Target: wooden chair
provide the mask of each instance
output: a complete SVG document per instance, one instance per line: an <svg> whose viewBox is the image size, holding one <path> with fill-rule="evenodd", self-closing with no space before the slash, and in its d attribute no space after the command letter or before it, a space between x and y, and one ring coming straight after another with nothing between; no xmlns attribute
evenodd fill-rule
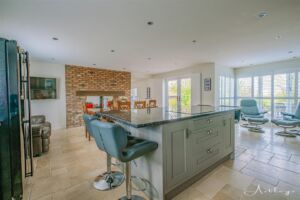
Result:
<svg viewBox="0 0 300 200"><path fill-rule="evenodd" d="M130 101L122 102L124 101L118 101L118 110L130 110L131 106L131 105Z"/></svg>
<svg viewBox="0 0 300 200"><path fill-rule="evenodd" d="M157 101L155 100L149 100L148 107L152 108L157 107Z"/></svg>
<svg viewBox="0 0 300 200"><path fill-rule="evenodd" d="M114 108L113 101L108 101L107 104L108 108L111 110L115 109Z"/></svg>
<svg viewBox="0 0 300 200"><path fill-rule="evenodd" d="M137 109L141 109L146 108L146 101L135 101L134 104L134 108Z"/></svg>
<svg viewBox="0 0 300 200"><path fill-rule="evenodd" d="M83 113L85 114L89 114L90 116L90 113L87 108L85 102L82 107L83 109ZM88 137L89 142L91 139L90 133L89 135L86 125L85 127L85 135L86 139Z"/></svg>

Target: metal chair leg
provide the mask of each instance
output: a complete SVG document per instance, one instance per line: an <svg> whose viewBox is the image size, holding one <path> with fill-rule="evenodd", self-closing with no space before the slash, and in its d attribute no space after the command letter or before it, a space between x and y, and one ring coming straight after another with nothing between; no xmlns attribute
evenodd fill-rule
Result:
<svg viewBox="0 0 300 200"><path fill-rule="evenodd" d="M87 127L85 125L85 136L87 139L87 133L88 135L87 131Z"/></svg>
<svg viewBox="0 0 300 200"><path fill-rule="evenodd" d="M137 195L132 195L132 182L131 177L132 179L131 174L131 162L129 161L130 162L126 162L126 196L121 197L119 200L146 200L142 197Z"/></svg>

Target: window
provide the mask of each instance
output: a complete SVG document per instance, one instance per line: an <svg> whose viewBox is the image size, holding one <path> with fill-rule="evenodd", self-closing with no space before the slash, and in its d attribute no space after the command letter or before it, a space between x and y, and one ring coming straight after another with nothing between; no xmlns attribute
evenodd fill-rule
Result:
<svg viewBox="0 0 300 200"><path fill-rule="evenodd" d="M279 117L281 116L281 112L294 112L296 106L295 95L295 73L284 73L282 74L275 74L274 77L274 117Z"/></svg>
<svg viewBox="0 0 300 200"><path fill-rule="evenodd" d="M269 111L267 117L271 117L276 118L282 117L281 112L287 112L294 113L298 102L300 102L300 72L294 72L290 72L274 74L259 76L246 77L242 77L237 79L237 105L240 105L240 100L246 98L254 98L258 103L259 109Z"/></svg>
<svg viewBox="0 0 300 200"><path fill-rule="evenodd" d="M252 95L252 81L251 77L246 77L248 78L239 78L238 81L238 88L237 86L238 91L237 96L240 97L251 97Z"/></svg>
<svg viewBox="0 0 300 200"><path fill-rule="evenodd" d="M219 101L219 105L233 106L234 104L234 78L222 76L220 76L219 79L219 86L220 90L219 95L220 93Z"/></svg>

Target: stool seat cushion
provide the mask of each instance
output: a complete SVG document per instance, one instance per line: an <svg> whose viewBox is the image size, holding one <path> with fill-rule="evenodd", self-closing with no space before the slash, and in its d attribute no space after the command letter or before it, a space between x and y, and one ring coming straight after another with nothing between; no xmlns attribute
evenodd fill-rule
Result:
<svg viewBox="0 0 300 200"><path fill-rule="evenodd" d="M247 118L248 122L260 123L263 124L268 122L270 121L266 118Z"/></svg>
<svg viewBox="0 0 300 200"><path fill-rule="evenodd" d="M141 156L154 150L158 147L158 144L155 142L153 142L146 140L138 138L135 138L131 136L132 137L130 141L129 139L126 147L122 152L123 156L120 158L118 159L123 162L127 162L135 159Z"/></svg>
<svg viewBox="0 0 300 200"><path fill-rule="evenodd" d="M127 162L135 159L141 156L154 150L158 147L158 143L154 142L128 135L128 132L124 128L117 124L105 122L101 122L97 120L94 120L90 122L93 133L96 143L101 150L103 150L111 156L117 159L122 162Z"/></svg>
<svg viewBox="0 0 300 200"><path fill-rule="evenodd" d="M280 119L274 119L270 120L273 121L271 122L279 126L283 126L294 127L298 125L300 125L300 121L295 121Z"/></svg>

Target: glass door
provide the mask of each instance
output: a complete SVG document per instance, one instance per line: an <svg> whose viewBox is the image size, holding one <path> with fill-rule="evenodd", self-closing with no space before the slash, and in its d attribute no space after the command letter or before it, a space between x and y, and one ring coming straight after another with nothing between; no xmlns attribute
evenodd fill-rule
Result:
<svg viewBox="0 0 300 200"><path fill-rule="evenodd" d="M167 83L167 104L168 110L177 110L178 106L178 80L168 80Z"/></svg>
<svg viewBox="0 0 300 200"><path fill-rule="evenodd" d="M191 78L181 78L177 79L172 79L167 81L167 87L166 104L168 108L168 110L178 111L185 110L190 110L191 102Z"/></svg>
<svg viewBox="0 0 300 200"><path fill-rule="evenodd" d="M182 78L184 79L180 79L180 94L179 99L180 109L183 110L187 111L190 110L191 102L191 79L189 78Z"/></svg>

